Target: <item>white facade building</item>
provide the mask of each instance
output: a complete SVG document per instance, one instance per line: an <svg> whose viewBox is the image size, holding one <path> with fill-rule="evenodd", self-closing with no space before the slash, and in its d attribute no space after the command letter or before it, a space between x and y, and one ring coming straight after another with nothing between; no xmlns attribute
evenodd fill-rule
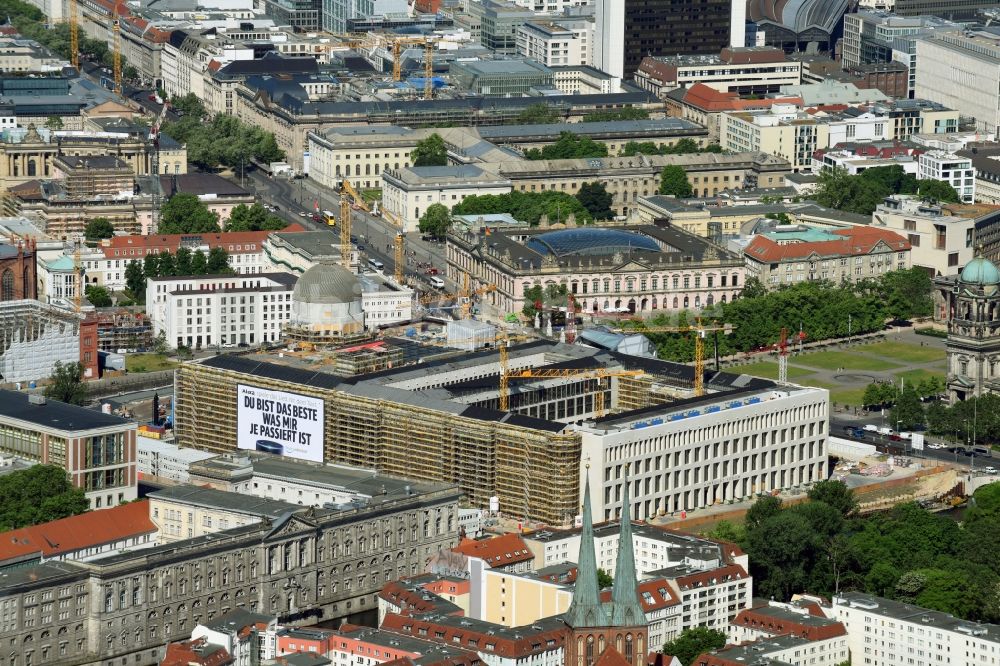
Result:
<svg viewBox="0 0 1000 666"><path fill-rule="evenodd" d="M156 439L138 434L136 440L138 470L139 474L147 477L154 476L161 480L173 481L180 484L189 483L189 467L191 463L214 457L218 454L191 448L182 448L171 442Z"/></svg>
<svg viewBox="0 0 1000 666"><path fill-rule="evenodd" d="M147 312L152 322L154 338L165 332L168 343L173 347L183 345L193 348L217 346L254 345L261 343L279 341L284 324L291 317L291 296L297 277L286 273L268 273L245 276L236 275L178 276L151 278L147 281L146 298Z"/></svg>
<svg viewBox="0 0 1000 666"><path fill-rule="evenodd" d="M985 31L935 33L916 42L917 59L914 92L916 98L932 100L975 119L977 129L988 132L996 132L1000 126L1000 95L995 94L1000 88L1000 35ZM982 94L970 94L970 91L982 91Z"/></svg>
<svg viewBox="0 0 1000 666"><path fill-rule="evenodd" d="M713 401L709 393L702 404L673 408L668 405L648 409L646 417L637 415L581 425L582 439L580 471L581 485L589 477L595 516L608 521L618 515L626 473L633 488L631 515L640 520L660 515L692 511L732 499L738 500L769 492L817 482L826 478L829 394L826 390L768 383L753 391L752 381L738 398L730 393Z"/></svg>
<svg viewBox="0 0 1000 666"><path fill-rule="evenodd" d="M975 172L971 158L961 157L953 153L943 151L933 150L919 155L917 178L921 180L927 179L945 182L953 187L963 202L972 204L975 200Z"/></svg>
<svg viewBox="0 0 1000 666"><path fill-rule="evenodd" d="M404 232L417 231L420 218L432 204L439 203L450 209L470 196L509 193L512 189L511 181L486 172L474 165L454 166L412 167L382 173L383 208L401 220Z"/></svg>
<svg viewBox="0 0 1000 666"><path fill-rule="evenodd" d="M596 21L592 43L592 65L597 69L620 79L624 77L625 21L625 0L595 0L595 15Z"/></svg>
<svg viewBox="0 0 1000 666"><path fill-rule="evenodd" d="M852 666L911 666L915 664L948 664L952 666L975 666L994 663L1000 653L1000 626L963 621L950 615L908 604L854 592L847 592L833 598L835 616L846 626Z"/></svg>
<svg viewBox="0 0 1000 666"><path fill-rule="evenodd" d="M518 54L535 60L548 67L583 65L590 64L590 53L589 44L593 30L592 24L586 18L573 21L550 22L546 21L528 21L516 29L517 49Z"/></svg>

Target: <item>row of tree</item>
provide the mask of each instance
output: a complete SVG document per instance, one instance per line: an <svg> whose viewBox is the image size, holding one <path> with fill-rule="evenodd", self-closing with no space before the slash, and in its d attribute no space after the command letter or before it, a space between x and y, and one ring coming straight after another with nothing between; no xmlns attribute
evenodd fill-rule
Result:
<svg viewBox="0 0 1000 666"><path fill-rule="evenodd" d="M160 234L189 234L218 233L221 229L218 214L208 209L206 204L193 194L180 193L174 195L161 206L158 230ZM281 218L268 211L258 202L250 206L243 204L233 207L225 226L226 232L245 231L271 231L284 229L288 224Z"/></svg>
<svg viewBox="0 0 1000 666"><path fill-rule="evenodd" d="M137 302L144 302L147 279L155 277L197 275L212 275L232 273L233 271L228 262L228 254L223 247L213 247L207 254L199 249L192 252L189 248L181 247L174 254L164 251L156 254L146 255L141 262L137 260L130 261L125 270L126 293Z"/></svg>
<svg viewBox="0 0 1000 666"><path fill-rule="evenodd" d="M747 513L743 527L723 521L711 535L740 544L748 554L756 596L787 600L792 593L808 592L828 597L841 590L858 590L957 615L968 620L995 622L1000 618L1000 484L978 488L961 524L946 515L932 513L913 503L899 505L889 512L862 517L857 515L857 502L849 489L840 481L820 481L809 490L809 501L786 508L778 497L760 497Z"/></svg>
<svg viewBox="0 0 1000 666"><path fill-rule="evenodd" d="M936 402L929 404L926 410L926 421L929 432L959 442L974 442L984 444L1000 444L1000 396L988 393L978 397L972 397L949 406Z"/></svg>
<svg viewBox="0 0 1000 666"><path fill-rule="evenodd" d="M706 153L723 153L723 148L718 144L711 144L701 147L695 140L688 138L683 138L672 144L668 145L651 142L644 142L628 141L618 155L626 157L638 155L672 155Z"/></svg>
<svg viewBox="0 0 1000 666"><path fill-rule="evenodd" d="M719 352L724 355L750 351L774 345L778 341L782 327L796 332L801 327L812 340L838 338L882 330L887 319L924 315L930 301L931 284L925 273L917 268L886 274L876 279L838 285L826 281L803 282L767 291L755 277L747 281L740 298L724 304L717 303L702 309L703 318L733 325L732 334L719 337ZM694 342L690 335L682 333L654 333L649 335L657 346L661 357L679 361L691 361L694 356ZM675 316L664 314L649 320L652 326L685 326L693 323L693 317L684 310ZM643 328L642 321L626 322L626 327Z"/></svg>
<svg viewBox="0 0 1000 666"><path fill-rule="evenodd" d="M567 193L554 191L534 192L513 191L502 195L484 195L468 197L454 206L451 212L456 215L482 215L500 213L506 213L533 226L538 224L543 215L552 223L561 222L565 223L572 214L578 224L590 223L594 217L579 199Z"/></svg>
<svg viewBox="0 0 1000 666"><path fill-rule="evenodd" d="M243 171L255 161L262 163L268 163L284 159L284 152L277 146L274 135L259 128L244 123L234 116L219 113L210 118L203 104L192 92L176 101L174 105L185 110L181 120L165 124L161 131L179 142L186 144L188 161L204 169L215 169L221 166Z"/></svg>
<svg viewBox="0 0 1000 666"><path fill-rule="evenodd" d="M819 175L819 182L813 197L820 205L869 216L886 197L895 194L915 194L925 198L941 202L956 202L960 200L957 193L951 185L942 181L930 179L918 180L914 175L906 173L900 165L894 165L868 169L857 175L850 175L846 170L837 168L824 168Z"/></svg>

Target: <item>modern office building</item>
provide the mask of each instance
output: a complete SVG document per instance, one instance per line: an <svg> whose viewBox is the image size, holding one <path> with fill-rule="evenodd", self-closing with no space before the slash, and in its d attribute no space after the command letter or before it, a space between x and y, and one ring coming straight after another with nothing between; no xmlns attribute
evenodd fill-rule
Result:
<svg viewBox="0 0 1000 666"><path fill-rule="evenodd" d="M561 19L557 21L543 20L528 21L517 28L517 50L519 55L532 59L547 67L574 66L591 64L591 41L594 35L593 24L589 19Z"/></svg>
<svg viewBox="0 0 1000 666"><path fill-rule="evenodd" d="M918 169L917 176L919 180L927 179L940 181L952 186L958 195L960 200L965 203L973 203L976 199L975 194L975 172L971 158L963 157L945 151L933 150L921 154L918 159Z"/></svg>
<svg viewBox="0 0 1000 666"><path fill-rule="evenodd" d="M722 92L736 93L740 95L761 95L778 92L785 85L798 85L802 83L802 63L788 59L783 51L774 47L752 47L736 48L726 47L717 55L687 55L648 57L643 59L635 75L637 85L664 98L668 92L677 88L687 88L699 83L709 86Z"/></svg>
<svg viewBox="0 0 1000 666"><path fill-rule="evenodd" d="M1000 96L991 94L969 94L969 91L1000 90L1000 32L995 27L967 30L963 32L936 33L919 40L916 45L917 62L914 94L918 98L934 101L956 110L964 117L974 119L976 128L987 133L993 133L1000 129Z"/></svg>
<svg viewBox="0 0 1000 666"><path fill-rule="evenodd" d="M163 332L169 345L173 347L186 346L192 349L217 346L253 345L280 340L284 326L292 314L292 295L298 277L288 273L260 273L248 275L175 276L148 278L146 290L147 312L153 324L153 336L157 337Z"/></svg>
<svg viewBox="0 0 1000 666"><path fill-rule="evenodd" d="M676 0L608 0L609 10L605 23L611 31L622 25L621 37L616 33L607 38L595 39L595 67L598 63L596 49L607 50L613 53L615 49L623 49L622 74L609 70L612 75L630 77L638 70L641 60L648 56L665 56L683 54L698 54L713 55L731 45L731 28L734 14L740 16L739 4L730 0L708 0L697 4ZM598 4L598 28L601 28L601 12ZM613 55L603 58L612 62ZM618 18L619 12L623 13L623 18Z"/></svg>
<svg viewBox="0 0 1000 666"><path fill-rule="evenodd" d="M37 463L56 465L65 469L72 484L84 490L91 509L110 508L137 498L136 424L119 417L78 406L47 399L40 395L0 389L0 453L13 456Z"/></svg>
<svg viewBox="0 0 1000 666"><path fill-rule="evenodd" d="M976 220L989 210L982 207L959 204L944 204L924 201L916 195L892 195L878 206L873 214L871 223L873 227L886 227L907 238L911 247L911 266L924 268L933 276L957 274L961 268L974 258L976 237Z"/></svg>

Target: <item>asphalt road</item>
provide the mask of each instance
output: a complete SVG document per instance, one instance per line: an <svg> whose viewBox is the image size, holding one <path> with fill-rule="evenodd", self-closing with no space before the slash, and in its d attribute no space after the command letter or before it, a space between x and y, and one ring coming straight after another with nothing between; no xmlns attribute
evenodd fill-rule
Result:
<svg viewBox="0 0 1000 666"><path fill-rule="evenodd" d="M994 457L968 457L947 449L931 449L926 446L932 443L945 443L949 447L955 446L950 441L934 436L925 436L925 449L921 451L911 449L908 441L892 441L886 436L866 431L863 437L848 436L844 428L848 426L861 427L867 424L892 427L890 423L885 423L883 418L878 412L864 417L847 416L843 414L833 414L830 418L830 435L842 438L874 445L881 452L897 455L904 455L955 464L963 468L980 468L988 465L997 466L1000 461Z"/></svg>
<svg viewBox="0 0 1000 666"><path fill-rule="evenodd" d="M282 178L273 178L258 170L247 170L244 186L254 191L261 200L279 207L277 214L290 222L297 222L310 229L328 228L324 223L312 221L311 216L318 204L318 211L331 210L339 217L340 198L337 193L322 189L306 178L289 180ZM395 271L394 244L397 229L383 218L370 215L362 211L352 211L352 236L356 238L359 246L363 247L362 260L374 259L383 262L387 276ZM458 287L444 277L445 260L443 244L423 241L418 232L405 233L406 265L403 273L415 281L421 291L432 292L425 266L430 266L438 269L440 277L446 281L446 290L453 291Z"/></svg>

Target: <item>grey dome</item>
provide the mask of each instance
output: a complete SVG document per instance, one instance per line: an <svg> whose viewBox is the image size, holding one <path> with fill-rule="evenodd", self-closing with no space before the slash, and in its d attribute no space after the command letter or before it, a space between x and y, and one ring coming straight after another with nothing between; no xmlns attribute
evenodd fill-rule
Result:
<svg viewBox="0 0 1000 666"><path fill-rule="evenodd" d="M309 269L299 277L293 292L293 300L301 303L318 304L333 304L350 303L360 300L362 292L361 286L355 275L340 266L332 264L317 264Z"/></svg>

